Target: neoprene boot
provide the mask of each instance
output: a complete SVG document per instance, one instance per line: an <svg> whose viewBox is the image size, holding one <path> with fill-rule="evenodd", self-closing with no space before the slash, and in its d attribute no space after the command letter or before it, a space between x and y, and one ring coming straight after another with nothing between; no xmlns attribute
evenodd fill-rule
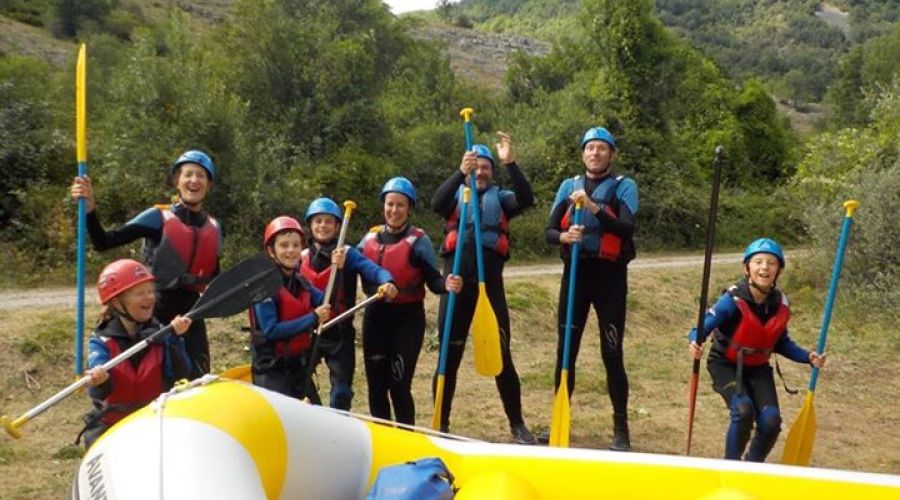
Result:
<svg viewBox="0 0 900 500"><path fill-rule="evenodd" d="M614 420L614 435L609 447L613 451L631 451L629 431L627 420L627 415L616 414L613 416Z"/></svg>

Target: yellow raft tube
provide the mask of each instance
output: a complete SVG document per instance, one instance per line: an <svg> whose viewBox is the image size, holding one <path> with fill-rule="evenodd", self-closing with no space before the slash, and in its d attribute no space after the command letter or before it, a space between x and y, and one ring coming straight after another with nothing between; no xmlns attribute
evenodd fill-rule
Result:
<svg viewBox="0 0 900 500"><path fill-rule="evenodd" d="M459 499L683 499L900 499L900 476L637 453L622 453L583 449L562 449L454 440L365 421L325 408L310 405L246 383L209 376L169 393L115 425L90 448L81 463L72 491L73 499L311 499L319 500L364 498L381 467L426 457L441 457L456 479Z"/></svg>

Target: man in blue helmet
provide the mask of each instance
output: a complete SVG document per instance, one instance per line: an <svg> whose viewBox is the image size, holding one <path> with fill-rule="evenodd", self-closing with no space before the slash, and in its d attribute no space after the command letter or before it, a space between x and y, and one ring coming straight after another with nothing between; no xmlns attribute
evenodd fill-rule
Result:
<svg viewBox="0 0 900 500"><path fill-rule="evenodd" d="M592 305L598 317L601 342L601 355L605 368L608 393L613 407L614 436L609 449L626 452L631 448L627 417L629 386L623 358L623 345L626 313L627 265L635 256L633 236L638 205L638 189L633 179L612 175L612 166L617 150L615 137L605 128L596 126L586 131L581 142L583 174L563 180L557 192L545 232L547 244L559 245L564 265L558 303L558 340L555 382L557 389L560 383L566 327L565 323L569 284L570 248L573 242L581 242L574 297L574 309L567 384L570 397L574 393L576 360L589 311ZM578 201L583 204L583 224L573 225L573 208Z"/></svg>
<svg viewBox="0 0 900 500"><path fill-rule="evenodd" d="M317 198L310 203L305 215L305 219L310 228L311 244L301 252L300 272L313 286L325 292L331 271L331 264L335 263L338 269L331 297L326 297L326 303L332 305L330 319L352 307L356 303L357 275L383 290L387 298L394 298L398 292L390 273L373 262L353 247L336 248L341 225L343 221L343 214L336 202L329 198ZM350 410L353 395L352 382L355 369L355 343L356 333L352 321L345 321L323 333L318 342L318 358L311 360L311 366L316 367L323 357L328 367L331 385L330 406L342 410Z"/></svg>
<svg viewBox="0 0 900 500"><path fill-rule="evenodd" d="M459 208L462 198L463 187L472 171L476 172L477 200L480 206L485 285L488 297L499 323L503 369L495 379L514 440L522 444L535 444L535 438L525 424L522 416L520 383L510 352L510 322L502 274L505 262L509 257L509 219L517 216L533 205L533 193L530 185L516 163L510 135L498 131L500 141L496 146L500 162L504 165L512 185L512 190L500 189L494 182L497 166L489 148L479 143L463 155L461 166L438 189L432 199L432 209L446 219L445 236L441 251L444 261L444 275L450 274L460 224ZM449 416L456 385L456 379L479 294L472 212L470 211L464 225L466 233L461 265L462 289L457 297L448 349L441 420L445 433L449 428ZM442 329L446 310L446 296L442 296L439 312L438 325Z"/></svg>
<svg viewBox="0 0 900 500"><path fill-rule="evenodd" d="M461 288L461 279L449 275L445 280L437 267L435 252L429 237L423 230L411 224L410 215L416 203L416 189L406 177L394 177L385 183L381 192L384 224L372 227L359 243L357 248L367 257L390 272L399 291L398 295L389 301L374 302L366 308L363 323L363 349L369 400L370 415L390 421L393 412L397 422L415 425L415 408L411 387L424 336L426 324L424 303L426 285L434 294L444 294L449 290L457 293ZM363 286L367 294L375 293L375 283L363 281Z"/></svg>
<svg viewBox="0 0 900 500"><path fill-rule="evenodd" d="M772 369L769 360L772 353L778 353L796 362L822 367L825 362L824 354L808 351L798 346L788 335L788 323L791 315L787 298L777 287L777 281L786 265L784 254L779 244L768 238L760 238L751 243L745 250L743 260L743 278L727 290L705 315L702 333L693 328L689 334L691 356L698 360L702 354L702 344L710 335L714 337L707 364L715 392L721 395L730 411L730 425L726 434L725 458L761 462L765 460L778 438L782 423ZM750 438L755 423L756 433L751 443ZM748 442L751 446L744 455Z"/></svg>
<svg viewBox="0 0 900 500"><path fill-rule="evenodd" d="M203 204L216 179L215 165L207 154L198 150L188 150L176 159L170 169L170 179L177 193L177 202L171 205L157 205L144 211L123 225L108 231L103 228L98 215L90 177L76 177L70 189L73 199L86 198L87 229L94 248L99 251L115 248L139 239L144 238L144 262L152 268L159 296L154 315L163 324L170 322L176 315L185 314L196 301L209 282L219 271L220 255L224 234L220 223L205 211ZM194 320L184 337L187 351L194 365L192 379L210 372L209 346L204 320Z"/></svg>

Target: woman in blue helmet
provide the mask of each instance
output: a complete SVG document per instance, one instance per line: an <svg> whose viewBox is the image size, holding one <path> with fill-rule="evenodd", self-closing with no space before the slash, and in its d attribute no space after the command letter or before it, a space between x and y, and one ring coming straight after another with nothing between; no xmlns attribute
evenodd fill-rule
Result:
<svg viewBox="0 0 900 500"><path fill-rule="evenodd" d="M435 253L430 239L424 231L410 223L409 216L416 203L416 190L410 181L403 177L395 177L385 182L380 195L383 206L384 224L375 226L360 241L358 248L363 254L390 273L398 290L398 295L389 301L373 303L366 308L363 324L363 349L368 388L370 415L391 420L391 406L397 422L415 425L415 407L411 391L411 386L425 331L425 315L424 302L426 285L434 294L444 294L448 291L459 292L463 281L457 276L449 275L445 281L437 266ZM375 293L378 284L363 280L363 287L367 294Z"/></svg>
<svg viewBox="0 0 900 500"><path fill-rule="evenodd" d="M703 332L697 332L695 327L689 334L691 356L698 360L702 354L702 344L710 334L713 338L707 366L713 381L713 389L722 396L730 412L730 424L726 436L725 459L763 462L774 445L781 430L781 419L773 374L769 359L772 353L780 354L796 362L808 364L821 368L825 362L825 355L800 348L787 334L790 311L786 296L776 286L777 280L785 267L785 258L781 247L772 239L762 238L754 241L745 249L743 261L743 278L727 290L705 316ZM751 442L750 436L755 423L756 432ZM750 448L744 453L749 440Z"/></svg>
<svg viewBox="0 0 900 500"><path fill-rule="evenodd" d="M170 178L179 198L173 205L157 205L142 212L123 225L111 230L105 230L98 215L89 177L76 177L70 189L72 199L86 198L87 229L94 248L99 251L115 248L143 238L145 242L143 260L152 269L159 295L154 315L162 323L167 323L180 314L185 314L196 301L208 283L219 271L219 260L224 234L220 224L205 211L203 204L215 181L216 174L214 164L207 154L198 150L189 150L182 154L170 167ZM195 320L185 336L187 351L194 365L191 379L210 372L209 346L204 320Z"/></svg>

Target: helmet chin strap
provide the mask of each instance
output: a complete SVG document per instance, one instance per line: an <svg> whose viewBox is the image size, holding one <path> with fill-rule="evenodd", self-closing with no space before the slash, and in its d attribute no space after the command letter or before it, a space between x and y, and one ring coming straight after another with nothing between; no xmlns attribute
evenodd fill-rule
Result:
<svg viewBox="0 0 900 500"><path fill-rule="evenodd" d="M113 306L113 310L120 316L130 321L135 324L140 324L140 322L135 319L128 311L126 305L122 304L120 300L116 299L116 302L122 307Z"/></svg>

